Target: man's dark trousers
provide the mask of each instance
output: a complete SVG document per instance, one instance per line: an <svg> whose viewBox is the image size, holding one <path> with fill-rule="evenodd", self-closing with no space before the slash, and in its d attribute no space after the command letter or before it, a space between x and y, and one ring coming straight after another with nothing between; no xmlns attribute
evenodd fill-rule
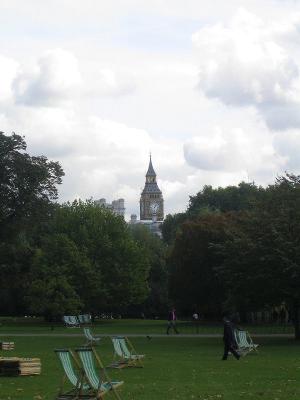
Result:
<svg viewBox="0 0 300 400"><path fill-rule="evenodd" d="M228 355L229 351L233 354L236 359L239 359L240 357L239 353L236 350L230 343L226 342L224 344L224 354L222 360L227 360Z"/></svg>
<svg viewBox="0 0 300 400"><path fill-rule="evenodd" d="M176 334L180 334L179 333L176 327L176 322L171 320L172 321L168 321L167 334L169 334L170 329L173 328L173 330L174 330Z"/></svg>

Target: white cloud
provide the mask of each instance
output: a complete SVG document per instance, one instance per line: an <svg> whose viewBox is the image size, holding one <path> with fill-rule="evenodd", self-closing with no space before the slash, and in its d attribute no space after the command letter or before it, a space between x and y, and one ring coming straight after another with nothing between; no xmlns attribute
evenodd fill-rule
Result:
<svg viewBox="0 0 300 400"><path fill-rule="evenodd" d="M300 105L300 87L298 58L300 34L299 30L295 28L299 21L290 19L283 24L269 23L243 9L239 10L228 24L221 23L205 27L201 29L193 35L193 42L199 55L199 86L206 96L218 99L227 105L242 106L254 105L265 119L268 125L274 129L284 129L290 126L300 125L300 121L297 110ZM282 114L282 120L278 121L277 109L287 112L290 118L286 118ZM287 40L294 37L297 48L287 45Z"/></svg>
<svg viewBox="0 0 300 400"><path fill-rule="evenodd" d="M36 65L21 69L13 84L13 89L16 103L34 106L53 106L65 101L69 101L77 94L82 82L81 74L79 70L78 62L75 56L71 53L65 50L59 49L56 49L45 52L38 60Z"/></svg>
<svg viewBox="0 0 300 400"><path fill-rule="evenodd" d="M8 101L12 99L12 94L11 85L16 74L18 66L18 64L14 59L10 58L0 55L0 102Z"/></svg>
<svg viewBox="0 0 300 400"><path fill-rule="evenodd" d="M284 163L284 159L278 156L272 145L272 140L266 131L257 133L253 132L248 132L242 129L236 129L225 131L218 126L211 132L204 136L198 136L187 141L184 145L184 153L187 163L198 169L208 171L216 171L228 173L237 173L250 174L254 176L269 174L273 175L273 172L281 168Z"/></svg>
<svg viewBox="0 0 300 400"><path fill-rule="evenodd" d="M285 168L288 172L292 172L296 174L300 174L300 159L299 155L300 147L300 131L293 129L283 133L285 134L277 133L274 139L274 146L277 151L285 158Z"/></svg>
<svg viewBox="0 0 300 400"><path fill-rule="evenodd" d="M89 82L88 77L86 80L89 87L85 90L87 95L95 94L93 95L114 96L119 96L126 95L134 93L136 88L136 84L133 77L127 75L123 73L118 73L114 70L110 68L101 68L93 74Z"/></svg>

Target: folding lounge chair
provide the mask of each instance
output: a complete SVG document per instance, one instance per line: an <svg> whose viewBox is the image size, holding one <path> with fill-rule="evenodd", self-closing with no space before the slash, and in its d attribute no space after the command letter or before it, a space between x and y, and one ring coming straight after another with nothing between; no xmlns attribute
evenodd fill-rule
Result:
<svg viewBox="0 0 300 400"><path fill-rule="evenodd" d="M74 369L72 361L76 362L73 355L69 350L65 349L56 349L55 352L60 360L64 370L64 374L58 395L55 400L89 399L88 395L83 394L91 388L87 381L83 373L78 371ZM66 380L70 380L69 381L73 387L72 390L64 391L64 385Z"/></svg>
<svg viewBox="0 0 300 400"><path fill-rule="evenodd" d="M109 366L114 368L135 367L144 367L141 360L146 356L137 354L133 346L127 337L111 337L114 348L114 358L113 363Z"/></svg>
<svg viewBox="0 0 300 400"><path fill-rule="evenodd" d="M91 322L91 315L89 314L80 314L82 315L78 315L78 319L81 325L82 324L90 324Z"/></svg>
<svg viewBox="0 0 300 400"><path fill-rule="evenodd" d="M85 337L86 337L87 341L86 346L90 346L97 345L97 343L102 339L99 337L93 336L90 329L88 328L83 328Z"/></svg>
<svg viewBox="0 0 300 400"><path fill-rule="evenodd" d="M80 325L79 321L76 316L63 316L63 320L66 326L69 327L79 327Z"/></svg>
<svg viewBox="0 0 300 400"><path fill-rule="evenodd" d="M257 348L258 346L258 344L254 344L250 335L247 331L239 330L235 330L235 335L236 341L238 345L239 350L243 353L246 354L254 350L254 351L258 352Z"/></svg>
<svg viewBox="0 0 300 400"><path fill-rule="evenodd" d="M111 381L106 372L100 358L97 354L94 349L90 348L80 348L75 350L81 362L83 370L91 388L90 393L94 395L93 399L101 399L107 392L111 391L118 400L121 400L116 388L120 386L125 382L121 381ZM98 373L95 367L95 358L100 369ZM101 378L101 374L105 377L106 381L104 382Z"/></svg>

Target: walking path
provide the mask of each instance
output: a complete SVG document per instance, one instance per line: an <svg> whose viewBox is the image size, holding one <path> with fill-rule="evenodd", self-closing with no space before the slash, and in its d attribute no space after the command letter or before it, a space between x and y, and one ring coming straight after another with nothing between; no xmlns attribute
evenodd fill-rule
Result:
<svg viewBox="0 0 300 400"><path fill-rule="evenodd" d="M105 334L97 334L96 336L100 337L115 336L140 337L157 338L217 338L221 338L224 336L221 334L177 334L179 335L172 334L168 335L164 334L153 334L149 333L149 334L143 333L145 334L121 333L109 333ZM84 337L84 335L80 333L76 334L76 333L72 334L62 333L7 333L3 332L5 333L1 333L1 337L7 336L14 337ZM251 334L252 337L281 338L292 338L295 336L292 334Z"/></svg>

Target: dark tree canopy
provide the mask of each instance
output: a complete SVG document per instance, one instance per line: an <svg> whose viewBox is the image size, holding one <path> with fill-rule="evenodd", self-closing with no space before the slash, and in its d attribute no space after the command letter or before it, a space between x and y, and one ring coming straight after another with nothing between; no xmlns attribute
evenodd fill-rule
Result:
<svg viewBox="0 0 300 400"><path fill-rule="evenodd" d="M194 196L190 196L190 200L188 210L188 214L194 215L198 214L200 209L207 207L213 210L218 210L221 212L238 211L251 209L264 190L263 188L257 186L253 183L240 182L238 186L219 187L215 189L210 186L206 186Z"/></svg>
<svg viewBox="0 0 300 400"><path fill-rule="evenodd" d="M6 136L3 132L0 132L0 238L4 233L6 238L13 227L17 226L18 231L22 229L22 224L30 225L33 218L37 218L46 214L52 201L57 198L57 185L61 183L64 173L58 162L48 161L46 157L42 156L31 156L26 153L26 144L24 138L14 133L10 136Z"/></svg>
<svg viewBox="0 0 300 400"><path fill-rule="evenodd" d="M26 306L24 302L24 296L29 285L29 274L32 264L34 249L43 229L49 221L54 208L53 200L57 198L57 185L61 183L61 179L64 174L58 162L49 161L43 156L35 157L26 153L26 144L24 138L14 133L10 136L6 136L3 132L0 132L0 289L1 295L0 312L12 314L24 313Z"/></svg>
<svg viewBox="0 0 300 400"><path fill-rule="evenodd" d="M139 306L140 311L144 313L145 316L163 316L165 315L168 303L168 277L166 263L166 247L163 241L158 236L153 234L148 228L142 225L131 225L131 232L135 241L142 250L144 257L148 260L150 269L149 270L149 276L148 280L149 286L149 294L146 300L141 304Z"/></svg>
<svg viewBox="0 0 300 400"><path fill-rule="evenodd" d="M226 227L230 220L229 216L214 214L209 214L198 218L192 221L188 221L182 224L180 233L177 236L172 251L168 260L170 275L170 295L173 300L183 312L191 314L194 307L205 314L214 315L218 315L221 311L224 298L224 290L223 285L214 268L219 265L221 261L219 254L212 245L224 242L226 238Z"/></svg>
<svg viewBox="0 0 300 400"><path fill-rule="evenodd" d="M57 209L47 235L43 239L40 247L35 253L31 278L32 284L28 292L28 301L33 312L42 312L50 318L57 313L57 307L49 309L50 298L54 304L61 304L58 315L71 311L75 313L82 310L96 314L106 311L114 311L119 312L130 304L138 304L144 301L148 294L148 281L149 261L144 255L142 250L133 239L124 220L106 209L95 205L90 201L76 201L62 205ZM44 297L49 295L48 300L36 307L41 291L45 292ZM54 299L55 292L60 300L63 294L63 301ZM56 287L61 287L61 293Z"/></svg>
<svg viewBox="0 0 300 400"><path fill-rule="evenodd" d="M243 307L249 310L262 308L267 305L271 306L278 305L283 302L288 305L294 322L296 337L300 339L300 177L291 174L287 174L277 179L274 185L268 186L253 211L240 215L239 220L231 234L230 240L227 240L223 247L223 265L221 271L230 291L231 300L239 307Z"/></svg>

